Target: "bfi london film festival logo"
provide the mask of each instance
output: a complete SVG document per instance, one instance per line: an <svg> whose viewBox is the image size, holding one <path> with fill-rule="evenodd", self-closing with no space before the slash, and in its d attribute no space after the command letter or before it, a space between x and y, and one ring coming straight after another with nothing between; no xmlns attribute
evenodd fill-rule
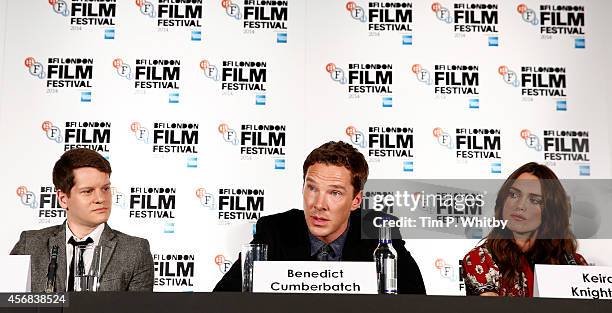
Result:
<svg viewBox="0 0 612 313"><path fill-rule="evenodd" d="M190 122L154 122L151 129L144 126L139 122L135 121L130 124L130 131L134 137L137 143L151 146L151 152L156 155L181 158L184 156L187 168L198 168L198 162L199 128L199 124Z"/></svg>
<svg viewBox="0 0 612 313"><path fill-rule="evenodd" d="M233 263L226 258L223 254L219 254L215 256L214 261L214 262L217 266L221 274L226 274L230 269Z"/></svg>
<svg viewBox="0 0 612 313"><path fill-rule="evenodd" d="M176 1L172 0L160 0L155 3L145 0L136 0L135 2L141 14L156 21L157 31L167 33L172 29L179 31L190 30L190 41L202 41L202 30L203 4L202 0Z"/></svg>
<svg viewBox="0 0 612 313"><path fill-rule="evenodd" d="M367 25L370 37L380 36L381 33L400 34L402 41L402 45L413 45L413 11L411 2L375 2L373 1L367 2L367 9L365 9L354 1L346 2L345 7L351 18L365 25Z"/></svg>
<svg viewBox="0 0 612 313"><path fill-rule="evenodd" d="M486 35L488 46L493 47L499 46L499 32L497 28L499 16L498 8L498 4L482 3L453 3L451 9L438 2L434 2L431 7L432 10L439 21L453 26L453 30L456 38L465 38L468 34L476 33Z"/></svg>
<svg viewBox="0 0 612 313"><path fill-rule="evenodd" d="M229 124L224 123L220 123L217 130L225 142L234 146L240 146L240 160L247 161L252 161L259 157L273 159L275 170L284 170L286 159L286 125L278 124L245 124L239 125L239 131L231 128Z"/></svg>
<svg viewBox="0 0 612 313"><path fill-rule="evenodd" d="M441 277L450 281L458 283L458 291L465 292L465 284L463 278L463 265L462 267L463 260L459 260L456 265L448 264L445 260L441 258L437 258L434 263L434 267L439 273Z"/></svg>
<svg viewBox="0 0 612 313"><path fill-rule="evenodd" d="M49 121L44 121L41 126L45 134L47 139L56 143L62 145L63 151L66 151L77 148L85 148L93 150L99 153L108 160L110 156L111 134L111 122L103 121L92 122L78 121L67 121L61 124L63 129Z"/></svg>
<svg viewBox="0 0 612 313"><path fill-rule="evenodd" d="M171 290L190 291L194 291L195 287L196 287L195 274L197 259L195 254L191 253L164 252L164 253L153 253L154 273L154 286L161 290Z"/></svg>
<svg viewBox="0 0 612 313"><path fill-rule="evenodd" d="M57 194L57 190L52 186L40 186L34 190L39 190L38 195L27 187L22 185L16 188L16 194L20 201L21 205L27 208L32 209L34 218L36 219L36 223L41 224L48 224L52 223L55 224L66 218L66 211L61 206Z"/></svg>
<svg viewBox="0 0 612 313"><path fill-rule="evenodd" d="M196 188L195 194L198 199L200 206L210 212L214 212L219 225L228 225L233 222L256 222L265 210L265 190L262 188L245 188L233 186L222 186L215 189L216 193L212 193L203 187Z"/></svg>
<svg viewBox="0 0 612 313"><path fill-rule="evenodd" d="M386 160L402 160L402 172L414 172L414 129L409 127L375 126L367 127L367 132L365 133L353 126L348 126L345 130L345 134L350 138L350 142L359 149L366 150L366 154L370 159L370 161L377 160L377 161Z"/></svg>
<svg viewBox="0 0 612 313"><path fill-rule="evenodd" d="M181 61L177 59L136 59L135 62L134 72L132 72L132 66L127 62L120 58L115 58L112 63L113 68L115 69L118 76L134 83L133 88L141 94L145 94L149 91L158 90L168 92L168 104L178 104L180 95L179 91L180 87Z"/></svg>
<svg viewBox="0 0 612 313"><path fill-rule="evenodd" d="M70 31L80 31L84 28L95 26L104 28L104 40L115 40L115 29L116 5L116 0L94 1L83 1L75 0L67 2L63 0L47 0L54 12L60 16L69 18Z"/></svg>
<svg viewBox="0 0 612 313"><path fill-rule="evenodd" d="M167 234L174 234L177 188L172 186L129 186L129 192L125 193L120 189L115 187L111 188L113 206L121 208L124 213L130 221L150 225L161 225L161 232Z"/></svg>
<svg viewBox="0 0 612 313"><path fill-rule="evenodd" d="M478 129L456 128L454 132L454 140L452 134L439 127L433 128L433 135L436 139L438 144L450 150L455 151L455 158L466 162L470 160L484 160L490 162L490 174L501 174L501 129Z"/></svg>
<svg viewBox="0 0 612 313"><path fill-rule="evenodd" d="M94 62L93 58L71 58L51 57L47 58L47 66L33 57L28 57L24 60L24 64L28 69L30 75L46 81L47 94L59 93L58 88L67 89L76 89L80 90L80 101L85 103L92 102L92 93L91 91L93 78Z"/></svg>
<svg viewBox="0 0 612 313"><path fill-rule="evenodd" d="M205 77L215 82L221 81L220 88L225 96L233 96L235 92L248 92L255 93L255 105L262 106L266 106L266 98L268 69L266 61L239 61L223 60L220 68L205 59L199 63L200 68L203 72Z"/></svg>
<svg viewBox="0 0 612 313"><path fill-rule="evenodd" d="M243 34L248 35L253 35L261 30L272 31L276 33L276 43L280 44L284 44L288 42L288 34L287 30L288 16L288 1L278 0L248 0L238 1L243 3L242 8L237 4L229 0L222 0L221 5L227 16L237 21L242 21Z"/></svg>
<svg viewBox="0 0 612 313"><path fill-rule="evenodd" d="M555 102L557 111L567 111L568 107L567 92L567 76L565 67L541 66L521 66L518 73L513 69L505 65L501 65L498 69L498 73L506 84L516 88L520 88L523 102L530 102L534 101L533 97L551 99Z"/></svg>
<svg viewBox="0 0 612 313"><path fill-rule="evenodd" d="M530 8L525 4L518 4L517 11L521 16L522 20L534 27L538 27L541 35L540 40L550 40L554 37L561 37L561 36L573 38L574 49L586 49L585 26L585 10L584 6L578 5L556 4L542 4L538 6L539 10Z"/></svg>
<svg viewBox="0 0 612 313"><path fill-rule="evenodd" d="M528 129L524 129L520 131L520 136L528 148L542 154L542 158L548 165L555 166L557 162L562 163L577 164L579 176L590 176L590 147L589 132L584 130L577 131L575 130L543 130L539 136Z"/></svg>
<svg viewBox="0 0 612 313"><path fill-rule="evenodd" d="M476 65L450 65L438 64L434 65L432 73L420 64L414 64L411 69L418 81L428 86L433 86L433 92L436 99L445 100L448 95L463 97L467 97L469 109L480 109L479 92L479 67Z"/></svg>
<svg viewBox="0 0 612 313"><path fill-rule="evenodd" d="M345 74L345 70L337 66L333 63L328 63L325 67L326 72L329 73L331 80L341 85L346 85L349 99L359 99L362 95L369 94L381 97L382 108L389 108L393 106L393 93L392 89L393 79L393 64L388 64L366 63L362 64L358 63L352 63L348 64L348 73Z"/></svg>

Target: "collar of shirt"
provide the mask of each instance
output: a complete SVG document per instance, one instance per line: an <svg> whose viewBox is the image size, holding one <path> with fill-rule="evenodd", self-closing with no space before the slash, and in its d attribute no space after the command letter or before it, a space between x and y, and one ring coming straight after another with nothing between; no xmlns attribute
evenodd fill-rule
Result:
<svg viewBox="0 0 612 313"><path fill-rule="evenodd" d="M76 241L82 241L87 239L87 237L91 237L93 241L93 245L98 245L103 231L105 226L105 222L99 225L90 233L86 235L82 238L77 238L72 232L69 228L68 223L67 221L66 223L66 236L65 241L67 246L68 244L69 246L68 241L71 237L74 237Z"/></svg>
<svg viewBox="0 0 612 313"><path fill-rule="evenodd" d="M329 244L335 255L330 260L337 261L342 260L342 252L347 235L350 224L349 224L344 232L335 240ZM326 243L317 238L309 232L310 247L311 249L310 255L312 256L316 255L319 251Z"/></svg>

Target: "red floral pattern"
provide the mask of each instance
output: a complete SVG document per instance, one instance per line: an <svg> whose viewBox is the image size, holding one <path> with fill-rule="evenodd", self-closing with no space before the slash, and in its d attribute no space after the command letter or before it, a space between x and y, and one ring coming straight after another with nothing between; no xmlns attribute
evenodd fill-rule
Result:
<svg viewBox="0 0 612 313"><path fill-rule="evenodd" d="M533 272L526 258L522 255L519 270L519 275L510 283L500 283L501 274L498 267L494 261L492 256L484 244L471 250L463 259L464 279L467 295L479 295L485 292L494 292L501 296L533 297ZM579 254L575 254L574 258L578 265L588 265L585 259Z"/></svg>

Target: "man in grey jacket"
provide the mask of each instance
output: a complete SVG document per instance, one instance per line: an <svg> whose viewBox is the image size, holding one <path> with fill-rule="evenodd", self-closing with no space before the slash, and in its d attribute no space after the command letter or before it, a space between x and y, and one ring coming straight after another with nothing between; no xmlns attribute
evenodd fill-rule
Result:
<svg viewBox="0 0 612 313"><path fill-rule="evenodd" d="M53 170L53 180L60 205L66 210L67 219L63 224L42 229L22 232L19 240L10 253L14 255L31 255L31 292L49 291L49 284L55 292L73 291L74 269L71 265L74 255L73 247L80 246L87 243L103 247L100 269L100 291L152 291L154 275L153 262L148 240L127 235L112 229L106 223L111 213L112 197L110 182L111 167L109 162L93 150L79 148L65 152L56 163ZM56 261L50 263L53 247L58 251ZM49 265L55 262L56 266Z"/></svg>

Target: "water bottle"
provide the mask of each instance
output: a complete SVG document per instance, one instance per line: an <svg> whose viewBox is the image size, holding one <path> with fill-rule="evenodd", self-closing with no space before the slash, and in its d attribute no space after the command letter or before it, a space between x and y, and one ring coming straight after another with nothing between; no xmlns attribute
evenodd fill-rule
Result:
<svg viewBox="0 0 612 313"><path fill-rule="evenodd" d="M380 227L378 245L374 252L374 258L376 265L378 284L378 294L398 294L397 285L397 252L393 247L391 242L390 229L389 227Z"/></svg>

